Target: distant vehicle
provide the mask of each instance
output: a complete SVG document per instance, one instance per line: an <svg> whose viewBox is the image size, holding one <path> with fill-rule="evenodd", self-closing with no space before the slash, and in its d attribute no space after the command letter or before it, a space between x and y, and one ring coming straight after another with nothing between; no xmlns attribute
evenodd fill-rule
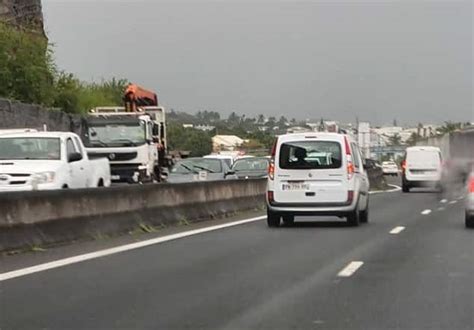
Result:
<svg viewBox="0 0 474 330"><path fill-rule="evenodd" d="M410 147L406 149L404 159L402 162L402 188L403 192L409 192L411 188L418 187L439 187L440 185L442 161L442 158L440 149L436 147L426 147L418 146L416 147Z"/></svg>
<svg viewBox="0 0 474 330"><path fill-rule="evenodd" d="M332 133L302 133L283 135L279 137L272 149L272 159L269 167L267 199L267 222L270 227L279 227L282 218L284 223L293 223L296 215L316 216L320 215L346 217L349 224L357 227L360 222L367 222L369 211L369 183L367 174L364 168L358 145L347 135Z"/></svg>
<svg viewBox="0 0 474 330"><path fill-rule="evenodd" d="M445 154L443 154L444 158L441 179L441 184L444 192L450 193L455 191L464 186L470 174L471 170L474 166L474 128L470 128L462 131L450 133L447 138L448 142L444 149Z"/></svg>
<svg viewBox="0 0 474 330"><path fill-rule="evenodd" d="M395 162L391 161L384 161L386 162L382 162L382 166L383 174L385 175L398 176L399 172L399 170L398 166Z"/></svg>
<svg viewBox="0 0 474 330"><path fill-rule="evenodd" d="M234 160L234 156L233 156L229 154L212 154L204 156L204 158L209 159L217 159L224 160L229 168L233 166Z"/></svg>
<svg viewBox="0 0 474 330"><path fill-rule="evenodd" d="M123 98L124 106L98 107L90 110L85 122L85 131L82 138L90 158L103 157L108 157L111 166L112 180L117 182L140 183L161 181L166 174L170 161L167 153L166 122L165 109L158 104L158 98L156 94L132 83L125 90Z"/></svg>
<svg viewBox="0 0 474 330"><path fill-rule="evenodd" d="M368 169L372 169L373 170L378 169L382 170L382 166L376 161L372 159L365 159L366 168Z"/></svg>
<svg viewBox="0 0 474 330"><path fill-rule="evenodd" d="M187 158L178 161L171 169L167 179L167 183L178 183L202 181L211 181L233 179L237 179L236 175L229 167L224 159L200 158Z"/></svg>
<svg viewBox="0 0 474 330"><path fill-rule="evenodd" d="M80 139L76 134L65 132L33 132L31 133L23 133L9 134L0 136L0 191L46 190L68 188L81 188L105 186L110 186L111 181L109 163L106 158L90 160Z"/></svg>
<svg viewBox="0 0 474 330"><path fill-rule="evenodd" d="M474 167L473 170L470 175L467 181L467 192L466 205L465 222L465 226L468 228L474 228Z"/></svg>
<svg viewBox="0 0 474 330"><path fill-rule="evenodd" d="M260 178L265 178L268 174L268 168L270 161L270 159L266 157L247 157L236 160L232 168L236 175L239 179Z"/></svg>

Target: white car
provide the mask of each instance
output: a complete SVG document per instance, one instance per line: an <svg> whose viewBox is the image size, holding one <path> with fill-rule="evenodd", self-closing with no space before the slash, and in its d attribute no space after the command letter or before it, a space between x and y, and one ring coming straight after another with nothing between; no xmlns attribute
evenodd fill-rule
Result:
<svg viewBox="0 0 474 330"><path fill-rule="evenodd" d="M436 147L424 147L418 146L416 147L410 147L406 149L405 156L402 165L402 188L403 192L409 192L411 188L418 187L439 187L440 183L442 168L442 157L440 149Z"/></svg>
<svg viewBox="0 0 474 330"><path fill-rule="evenodd" d="M212 155L207 155L202 158L211 159L215 159L224 160L229 168L231 168L233 165L234 161L235 161L233 156L232 155L224 154L210 154Z"/></svg>
<svg viewBox="0 0 474 330"><path fill-rule="evenodd" d="M358 145L347 135L332 133L304 133L300 134L290 134L279 136L272 150L272 159L269 167L267 197L267 222L269 227L276 227L280 225L282 218L284 223L290 224L294 222L294 216L331 216L346 217L349 224L355 226L368 221L369 205L369 183Z"/></svg>
<svg viewBox="0 0 474 330"><path fill-rule="evenodd" d="M384 161L386 162L382 162L382 170L384 175L398 176L399 170L399 169L396 163L392 161Z"/></svg>
<svg viewBox="0 0 474 330"><path fill-rule="evenodd" d="M474 171L472 171L467 181L467 192L466 205L465 222L465 226L468 228L474 228Z"/></svg>
<svg viewBox="0 0 474 330"><path fill-rule="evenodd" d="M108 160L104 158L89 160L83 144L77 135L73 133L63 132L26 132L13 134L0 135L0 191L6 191L49 190L67 188L82 188L104 186L110 186L111 181L110 174L110 168Z"/></svg>

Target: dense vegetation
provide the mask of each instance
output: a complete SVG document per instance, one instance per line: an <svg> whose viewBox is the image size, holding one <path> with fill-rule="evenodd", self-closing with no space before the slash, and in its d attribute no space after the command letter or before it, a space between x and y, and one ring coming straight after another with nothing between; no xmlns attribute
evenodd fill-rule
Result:
<svg viewBox="0 0 474 330"><path fill-rule="evenodd" d="M34 103L43 105L47 107L55 107L70 113L84 113L92 107L100 105L113 105L121 103L121 94L128 81L114 79L97 83L90 83L82 82L71 74L65 73L59 70L54 63L52 49L42 35L10 26L0 21L0 96L28 103Z"/></svg>

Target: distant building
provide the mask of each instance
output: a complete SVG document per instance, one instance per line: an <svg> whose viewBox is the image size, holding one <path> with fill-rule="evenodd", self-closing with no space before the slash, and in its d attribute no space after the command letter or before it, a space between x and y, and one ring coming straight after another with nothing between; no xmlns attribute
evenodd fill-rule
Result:
<svg viewBox="0 0 474 330"><path fill-rule="evenodd" d="M211 131L215 129L215 126L207 125L198 125L194 127L195 129L203 131Z"/></svg>
<svg viewBox="0 0 474 330"><path fill-rule="evenodd" d="M311 132L311 129L305 127L295 126L294 126L287 129L287 134L304 133Z"/></svg>
<svg viewBox="0 0 474 330"><path fill-rule="evenodd" d="M228 151L233 151L240 147L245 141L239 137L234 135L217 135L212 138L213 148L213 152Z"/></svg>

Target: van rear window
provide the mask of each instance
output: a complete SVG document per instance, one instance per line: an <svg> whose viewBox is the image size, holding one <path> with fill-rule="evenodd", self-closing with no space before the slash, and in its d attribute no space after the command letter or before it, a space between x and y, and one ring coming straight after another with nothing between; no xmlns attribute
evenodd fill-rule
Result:
<svg viewBox="0 0 474 330"><path fill-rule="evenodd" d="M340 143L331 141L295 141L281 144L279 159L279 167L283 169L331 169L340 168L342 165L342 151Z"/></svg>

